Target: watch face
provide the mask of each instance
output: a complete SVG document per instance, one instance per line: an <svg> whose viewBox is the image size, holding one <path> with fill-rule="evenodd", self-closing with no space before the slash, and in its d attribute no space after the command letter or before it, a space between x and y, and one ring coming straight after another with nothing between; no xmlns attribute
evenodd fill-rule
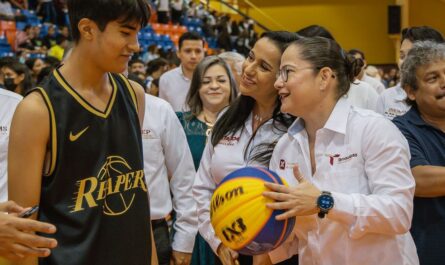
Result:
<svg viewBox="0 0 445 265"><path fill-rule="evenodd" d="M319 208L324 210L328 210L332 208L334 204L334 202L332 196L324 194L318 198L318 202L317 203Z"/></svg>

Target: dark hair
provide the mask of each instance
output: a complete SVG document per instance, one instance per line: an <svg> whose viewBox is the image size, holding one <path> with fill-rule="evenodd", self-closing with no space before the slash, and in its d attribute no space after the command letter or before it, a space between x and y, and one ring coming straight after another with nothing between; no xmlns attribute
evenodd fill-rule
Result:
<svg viewBox="0 0 445 265"><path fill-rule="evenodd" d="M405 89L409 88L408 87L414 91L418 91L418 83L417 70L425 65L429 65L433 63L441 60L445 60L445 43L440 43L429 40L427 41L419 41L415 42L412 48L408 53L401 67L401 86ZM407 104L416 107L417 105L415 100L411 100L408 96L406 99Z"/></svg>
<svg viewBox="0 0 445 265"><path fill-rule="evenodd" d="M348 54L352 54L350 55L355 56L357 54L359 54L362 60L365 60L365 56L364 52L358 49L352 49L348 51Z"/></svg>
<svg viewBox="0 0 445 265"><path fill-rule="evenodd" d="M434 41L439 43L443 43L444 39L441 33L433 28L432 28L428 26L422 26L418 27L415 27L405 28L402 30L401 37L401 43L406 39L410 40L412 42L429 40Z"/></svg>
<svg viewBox="0 0 445 265"><path fill-rule="evenodd" d="M153 60L148 62L147 64L146 73L148 75L150 75L155 72L159 70L160 68L165 66L168 65L168 61L166 59L162 58L157 58Z"/></svg>
<svg viewBox="0 0 445 265"><path fill-rule="evenodd" d="M69 19L71 27L73 40L77 43L80 39L80 33L78 29L78 24L81 19L86 18L93 20L101 31L104 31L108 23L114 21L119 21L120 23L137 22L144 28L148 23L150 16L150 8L148 2L145 0L93 0L95 1L87 0L68 0L67 2Z"/></svg>
<svg viewBox="0 0 445 265"><path fill-rule="evenodd" d="M213 146L216 146L224 136L230 134L234 135L238 131L244 129L245 122L250 115L255 104L255 100L249 96L241 95L235 99L216 123L212 131L211 142ZM266 38L274 44L282 53L289 43L298 39L298 34L284 31L270 31L262 34L259 39ZM276 101L276 105L273 111L272 119L274 128L284 133L284 131L281 127L289 127L294 119L294 118L280 112L281 102L277 96ZM259 144L256 148L258 148L250 159L266 165L269 161L276 142ZM244 156L247 160L247 150L256 135L256 131L249 140L244 151ZM281 58L277 58L278 62Z"/></svg>
<svg viewBox="0 0 445 265"><path fill-rule="evenodd" d="M10 69L19 75L24 75L24 78L20 85L22 88L22 95L25 95L32 87L32 81L30 71L26 65L18 62L12 62L2 66Z"/></svg>
<svg viewBox="0 0 445 265"><path fill-rule="evenodd" d="M236 97L237 92L237 86L230 68L225 61L217 56L208 56L203 59L196 67L193 73L189 91L187 95L186 102L190 109L192 116L197 116L201 113L203 109L203 105L200 96L199 91L202 86L202 80L207 70L211 67L215 65L219 65L223 67L227 74L229 78L230 90L230 94L229 103L233 101Z"/></svg>
<svg viewBox="0 0 445 265"><path fill-rule="evenodd" d="M45 63L50 66L54 68L58 67L60 65L61 61L55 57L53 56L47 56L44 60Z"/></svg>
<svg viewBox="0 0 445 265"><path fill-rule="evenodd" d="M25 61L25 65L30 69L28 70L32 70L32 67L33 69L35 63L37 60L38 59L42 60L39 58L30 58Z"/></svg>
<svg viewBox="0 0 445 265"><path fill-rule="evenodd" d="M145 91L146 84L145 86L144 80L140 79L142 78L139 78L137 74L129 73L128 75L128 79L133 81L137 83L143 87Z"/></svg>
<svg viewBox="0 0 445 265"><path fill-rule="evenodd" d="M42 69L38 75L37 76L36 84L39 86L40 85L44 83L48 77L52 72L54 69L55 68L51 66L47 66L43 68Z"/></svg>
<svg viewBox="0 0 445 265"><path fill-rule="evenodd" d="M315 37L311 38L302 38L289 45L290 46L296 45L300 51L301 60L307 61L312 64L314 68L317 72L323 68L328 67L333 71L338 83L338 98L339 98L347 93L350 87L350 83L354 81L356 76L358 75L363 65L362 59L356 59L351 56L348 57L338 43L333 40L321 37Z"/></svg>
<svg viewBox="0 0 445 265"><path fill-rule="evenodd" d="M7 57L0 57L0 68L4 67L3 66L17 62L19 62L17 58L15 57L9 56L5 56Z"/></svg>
<svg viewBox="0 0 445 265"><path fill-rule="evenodd" d="M200 35L196 32L186 32L182 34L179 39L179 45L178 43L179 49L181 49L184 41L189 40L198 40L202 41L203 47L204 45L204 40L201 35Z"/></svg>
<svg viewBox="0 0 445 265"><path fill-rule="evenodd" d="M144 61L138 58L133 58L135 59L131 59L128 64L128 66L131 66L136 63L140 63L144 65L145 65Z"/></svg>
<svg viewBox="0 0 445 265"><path fill-rule="evenodd" d="M335 40L332 34L325 28L319 25L311 25L297 31L296 33L303 37L322 37L327 38L333 40Z"/></svg>

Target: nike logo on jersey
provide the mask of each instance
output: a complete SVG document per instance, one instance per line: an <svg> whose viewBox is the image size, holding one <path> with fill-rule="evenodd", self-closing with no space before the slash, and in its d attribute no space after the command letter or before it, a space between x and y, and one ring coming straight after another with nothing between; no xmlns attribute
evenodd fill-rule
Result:
<svg viewBox="0 0 445 265"><path fill-rule="evenodd" d="M85 133L89 128L89 126L87 127L81 131L76 134L74 134L71 132L70 131L69 139L72 143L73 142L79 139L81 135Z"/></svg>

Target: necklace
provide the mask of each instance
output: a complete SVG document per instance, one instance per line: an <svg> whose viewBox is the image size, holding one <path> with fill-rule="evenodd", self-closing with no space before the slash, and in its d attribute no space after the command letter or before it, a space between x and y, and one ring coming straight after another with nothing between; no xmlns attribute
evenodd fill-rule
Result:
<svg viewBox="0 0 445 265"><path fill-rule="evenodd" d="M209 121L208 120L205 114L203 114L203 118L205 123L207 127L206 134L206 136L209 136L211 133L213 129L214 123L213 123Z"/></svg>

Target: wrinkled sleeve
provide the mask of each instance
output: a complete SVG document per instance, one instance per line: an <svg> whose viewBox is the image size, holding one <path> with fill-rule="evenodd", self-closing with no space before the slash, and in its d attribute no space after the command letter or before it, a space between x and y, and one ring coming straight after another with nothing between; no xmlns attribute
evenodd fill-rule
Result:
<svg viewBox="0 0 445 265"><path fill-rule="evenodd" d="M413 200L415 184L409 165L410 157L409 149L406 140L400 132L390 121L380 117L370 119L364 129L362 139L362 150L370 194L348 194L336 192L332 192L334 199L334 207L326 217L341 222L349 227L349 237L358 238L370 233L393 235L407 233L410 228L413 210Z"/></svg>
<svg viewBox="0 0 445 265"><path fill-rule="evenodd" d="M213 192L216 188L216 184L214 180L210 171L210 167L212 159L213 153L213 147L210 140L210 136L209 135L207 143L202 156L199 168L196 175L193 187L193 193L197 206L198 219L199 223L198 228L201 235L208 243L215 253L217 253L217 249L221 241L217 237L213 228L210 221L210 205L211 199Z"/></svg>

